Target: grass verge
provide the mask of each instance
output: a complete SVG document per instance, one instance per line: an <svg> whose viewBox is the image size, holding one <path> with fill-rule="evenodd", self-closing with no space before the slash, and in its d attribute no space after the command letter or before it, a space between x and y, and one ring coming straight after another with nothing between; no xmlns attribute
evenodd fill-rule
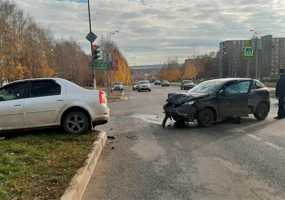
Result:
<svg viewBox="0 0 285 200"><path fill-rule="evenodd" d="M52 130L48 131L43 131L31 132L15 136L15 134L7 139L0 141L0 200L30 200L34 199L41 200L48 200L59 199L78 169L82 166L96 138L96 133L92 133L81 135L68 135L59 130Z"/></svg>

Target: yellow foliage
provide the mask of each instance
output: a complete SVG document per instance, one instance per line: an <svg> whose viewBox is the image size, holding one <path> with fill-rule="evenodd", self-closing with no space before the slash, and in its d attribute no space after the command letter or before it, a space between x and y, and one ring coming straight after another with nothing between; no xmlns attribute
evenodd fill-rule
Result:
<svg viewBox="0 0 285 200"><path fill-rule="evenodd" d="M160 72L160 79L162 80L175 81L179 81L181 78L181 69L178 65L177 67L172 67L162 68Z"/></svg>
<svg viewBox="0 0 285 200"><path fill-rule="evenodd" d="M184 72L182 76L183 79L195 79L199 73L198 67L192 63L187 63L186 61L184 68Z"/></svg>
<svg viewBox="0 0 285 200"><path fill-rule="evenodd" d="M42 77L50 77L54 76L56 72L55 71L55 70L47 65L43 65L45 66L41 66L40 69L40 73Z"/></svg>
<svg viewBox="0 0 285 200"><path fill-rule="evenodd" d="M117 82L121 82L126 85L130 85L132 81L131 71L127 61L118 49L115 48L113 51L112 55L113 63L115 63L116 67L114 68L116 68L112 75L111 81L112 83Z"/></svg>

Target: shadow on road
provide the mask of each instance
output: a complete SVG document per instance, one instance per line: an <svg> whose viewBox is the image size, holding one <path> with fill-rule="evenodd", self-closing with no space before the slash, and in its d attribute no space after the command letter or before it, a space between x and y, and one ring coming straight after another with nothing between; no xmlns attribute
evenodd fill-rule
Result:
<svg viewBox="0 0 285 200"><path fill-rule="evenodd" d="M23 130L5 131L0 132L0 138L2 137L6 139L14 139L20 137L32 136L37 137L43 137L47 136L53 138L51 137L57 138L69 136L74 137L78 136L78 137L82 135L78 134L69 134L65 132L60 128L45 128L43 129ZM98 131L93 131L96 132Z"/></svg>

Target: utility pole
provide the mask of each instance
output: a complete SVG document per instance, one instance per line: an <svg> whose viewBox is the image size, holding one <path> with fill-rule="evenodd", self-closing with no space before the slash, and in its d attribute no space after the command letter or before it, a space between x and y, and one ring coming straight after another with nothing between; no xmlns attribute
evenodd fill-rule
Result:
<svg viewBox="0 0 285 200"><path fill-rule="evenodd" d="M88 0L88 8L89 24L89 31L91 34L92 30L92 26L91 17L90 4L90 0ZM93 67L93 86L95 90L96 88L96 74L95 67ZM91 41L90 40L91 55L92 57L93 55L93 46Z"/></svg>
<svg viewBox="0 0 285 200"><path fill-rule="evenodd" d="M259 59L258 55L259 57L258 50L258 38L256 35L255 42L255 59L256 57L255 62L255 78L258 79L259 79L258 66L259 68L258 64L259 66Z"/></svg>
<svg viewBox="0 0 285 200"><path fill-rule="evenodd" d="M259 36L258 38L259 33L254 29L251 29L250 32L253 32L253 36L252 40L256 41L255 42L255 78L258 79L259 77L259 53L258 44Z"/></svg>

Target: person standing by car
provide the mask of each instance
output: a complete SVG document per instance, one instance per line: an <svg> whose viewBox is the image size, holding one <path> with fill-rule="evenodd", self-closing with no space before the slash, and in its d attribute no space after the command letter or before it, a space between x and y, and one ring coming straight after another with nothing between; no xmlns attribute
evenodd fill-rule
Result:
<svg viewBox="0 0 285 200"><path fill-rule="evenodd" d="M285 69L280 69L280 77L277 83L276 90L276 97L277 97L279 101L278 116L274 118L277 119L281 119L285 118L284 99L285 101Z"/></svg>

